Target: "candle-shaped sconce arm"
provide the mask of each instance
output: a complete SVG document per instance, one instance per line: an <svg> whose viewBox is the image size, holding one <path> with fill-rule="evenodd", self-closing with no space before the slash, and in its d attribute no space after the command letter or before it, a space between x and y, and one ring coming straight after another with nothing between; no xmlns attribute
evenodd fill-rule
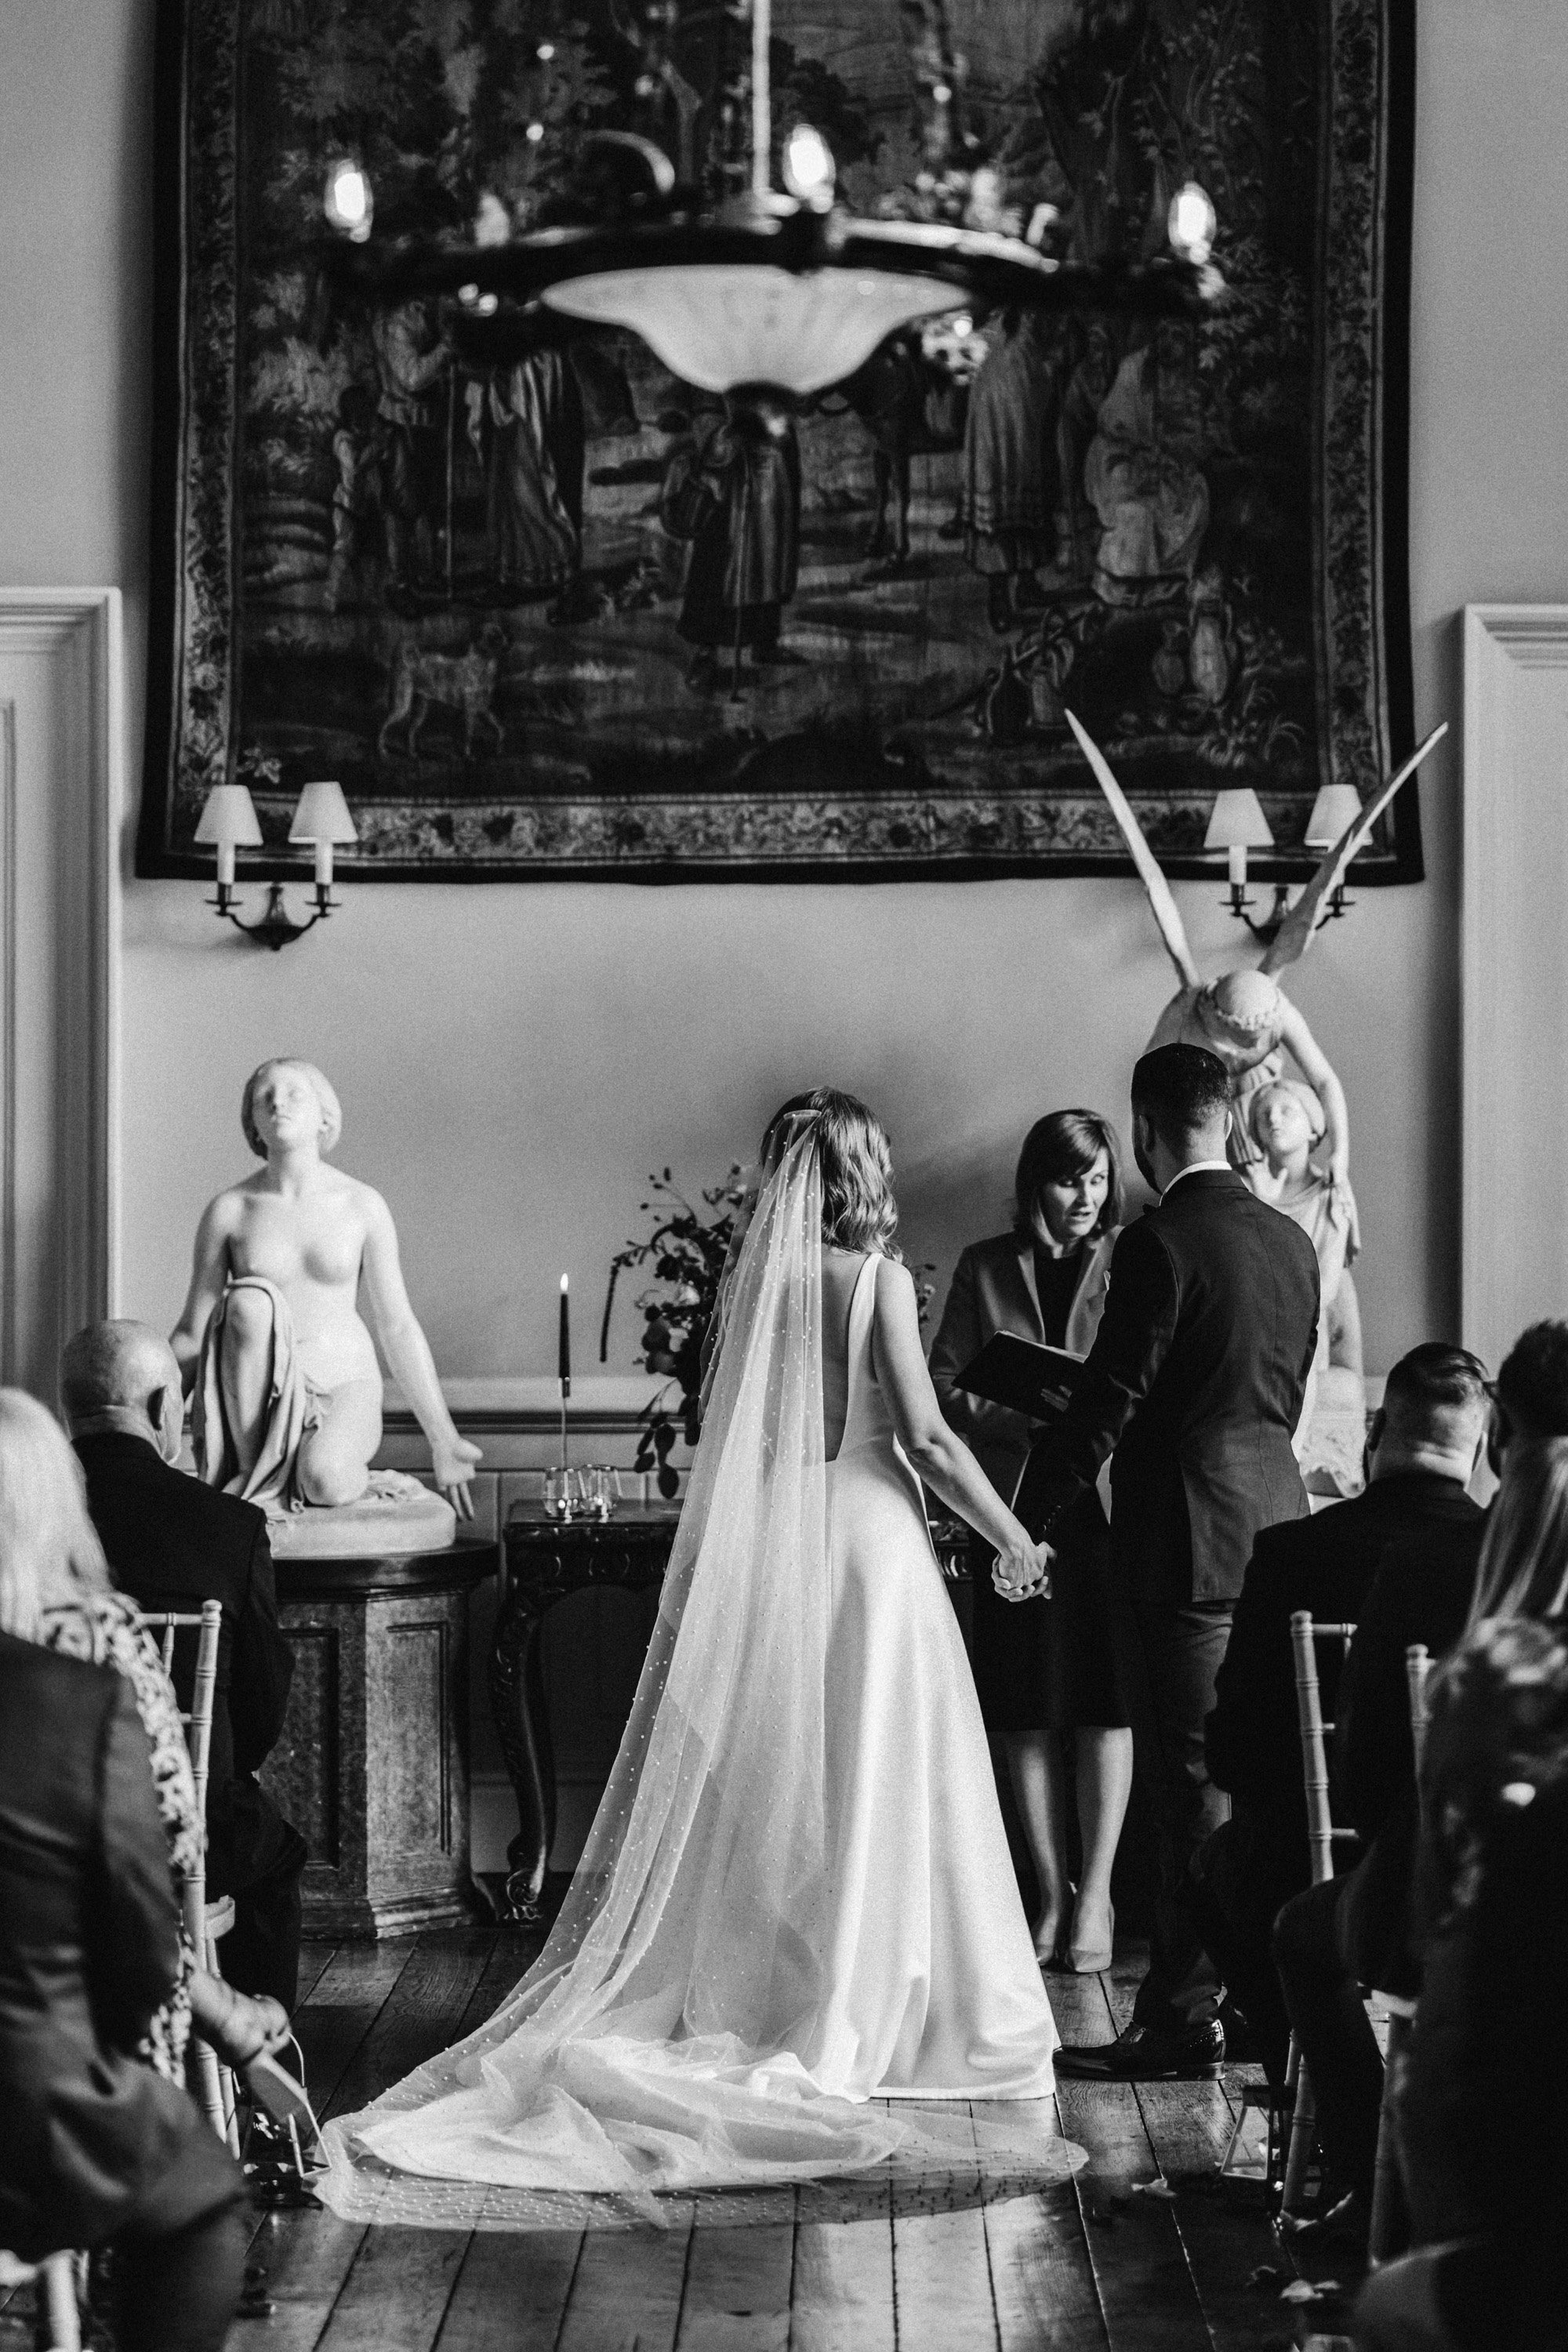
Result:
<svg viewBox="0 0 1568 2352"><path fill-rule="evenodd" d="M570 1396L571 1383L570 1313L569 1276L563 1274L560 1284L558 1363L558 1376L563 1401Z"/></svg>

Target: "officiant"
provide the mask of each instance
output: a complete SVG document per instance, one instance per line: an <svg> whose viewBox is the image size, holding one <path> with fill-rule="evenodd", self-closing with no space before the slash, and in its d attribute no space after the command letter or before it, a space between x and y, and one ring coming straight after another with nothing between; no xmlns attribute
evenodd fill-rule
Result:
<svg viewBox="0 0 1568 2352"><path fill-rule="evenodd" d="M1090 1486L1063 1520L1050 1596L1012 1604L992 1587L989 1558L977 1559L973 1585L973 1671L988 1730L1001 1740L1040 1889L1034 1939L1041 1960L1084 1973L1110 1965L1111 1939L1110 1874L1127 1804L1133 1762L1129 1696L1135 1639L1128 1598L1110 1570L1108 1526L1098 1492ZM944 1418L970 1444L1000 1493L1012 1495L1038 1427L1022 1413L967 1393L956 1379L986 1342L1000 1331L1087 1356L1099 1326L1121 1207L1120 1150L1111 1123L1093 1110L1066 1108L1039 1118L1026 1138L1017 1165L1013 1230L971 1244L960 1255L929 1364ZM1066 1738L1075 1741L1078 1813L1084 1853L1073 1907L1067 1843Z"/></svg>

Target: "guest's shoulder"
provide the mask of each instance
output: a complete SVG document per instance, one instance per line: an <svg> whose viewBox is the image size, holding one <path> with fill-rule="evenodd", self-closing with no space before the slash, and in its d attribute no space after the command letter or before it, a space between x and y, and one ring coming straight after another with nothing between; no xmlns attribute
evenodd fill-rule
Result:
<svg viewBox="0 0 1568 2352"><path fill-rule="evenodd" d="M266 1526L266 1515L258 1506L209 1486L195 1475L163 1465L168 1482L163 1490L170 1507L179 1512L188 1525L208 1530L214 1538L248 1552Z"/></svg>

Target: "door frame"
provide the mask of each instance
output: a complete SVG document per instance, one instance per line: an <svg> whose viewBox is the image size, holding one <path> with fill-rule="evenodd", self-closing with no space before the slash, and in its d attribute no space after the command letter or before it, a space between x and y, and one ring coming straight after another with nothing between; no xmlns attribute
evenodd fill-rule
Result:
<svg viewBox="0 0 1568 2352"><path fill-rule="evenodd" d="M121 882L126 778L122 605L118 587L0 588L0 1378L53 1402L58 1349L75 1328L116 1310L120 1288Z"/></svg>

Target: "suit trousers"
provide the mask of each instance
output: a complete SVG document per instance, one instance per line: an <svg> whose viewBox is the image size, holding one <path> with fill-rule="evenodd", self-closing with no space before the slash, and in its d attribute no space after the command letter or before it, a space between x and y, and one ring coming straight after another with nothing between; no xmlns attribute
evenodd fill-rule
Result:
<svg viewBox="0 0 1568 2352"><path fill-rule="evenodd" d="M291 2012L297 2000L301 1927L301 1877L309 1855L305 1842L290 1825L280 1822L272 1851L263 1855L255 1875L229 1887L236 1905L236 1925L220 1948L219 1959L224 1977L235 1989L248 1994L271 1996Z"/></svg>
<svg viewBox="0 0 1568 2352"><path fill-rule="evenodd" d="M1228 1643L1233 1605L1230 1601L1195 1602L1135 1590L1133 1602L1145 1686L1134 1742L1141 1745L1158 1840L1158 1882L1150 1967L1135 2000L1135 2023L1166 2032L1210 2021L1218 2013L1222 1987L1190 1909L1187 1883L1194 1856L1206 1839L1230 1818L1229 1798L1209 1780L1205 1755L1205 1721L1215 1704L1215 1679Z"/></svg>
<svg viewBox="0 0 1568 2352"><path fill-rule="evenodd" d="M1274 1922L1282 1905L1303 1888L1310 1874L1303 1838L1270 1833L1239 1813L1205 1841L1193 1862L1187 1896L1197 1932L1219 1971L1228 1995L1247 2021L1271 2086L1281 2091L1287 2078L1289 2025L1271 1948Z"/></svg>
<svg viewBox="0 0 1568 2352"><path fill-rule="evenodd" d="M1342 2189L1354 2189L1370 2209L1384 2071L1373 2032L1366 2016L1350 1951L1347 1888L1352 1882L1342 1877L1310 1888L1285 1904L1275 1926L1274 1952L1286 2008L1310 2075L1316 2102L1318 2137L1330 2167Z"/></svg>

